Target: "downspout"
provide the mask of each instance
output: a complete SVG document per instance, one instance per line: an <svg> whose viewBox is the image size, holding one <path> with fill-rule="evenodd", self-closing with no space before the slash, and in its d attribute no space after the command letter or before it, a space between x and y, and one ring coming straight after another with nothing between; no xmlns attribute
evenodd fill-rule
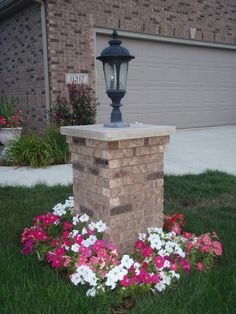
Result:
<svg viewBox="0 0 236 314"><path fill-rule="evenodd" d="M46 14L46 9L45 4L43 0L33 0L36 2L40 4L41 6L41 19L42 31L43 51L43 58L44 70L45 90L46 110L46 121L49 122L50 118L50 112L51 108L50 103L50 90L49 75L48 56L48 52L47 33Z"/></svg>

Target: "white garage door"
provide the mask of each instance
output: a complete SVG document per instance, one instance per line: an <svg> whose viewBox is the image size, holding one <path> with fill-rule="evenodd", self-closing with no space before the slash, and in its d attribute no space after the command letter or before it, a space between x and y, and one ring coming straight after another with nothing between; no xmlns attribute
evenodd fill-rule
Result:
<svg viewBox="0 0 236 314"><path fill-rule="evenodd" d="M129 68L127 88L127 93L122 102L124 106L122 108L124 122L137 122L156 124L166 124L175 125L180 128L236 124L236 51L214 48L207 48L181 45L142 40L123 38L123 45L128 48L131 54L135 55L135 59L129 63ZM97 122L102 123L110 119L110 100L105 93L105 85L101 61L96 61L96 94L100 103L98 110ZM98 35L96 43L96 54L99 55L101 51L107 44L108 36Z"/></svg>

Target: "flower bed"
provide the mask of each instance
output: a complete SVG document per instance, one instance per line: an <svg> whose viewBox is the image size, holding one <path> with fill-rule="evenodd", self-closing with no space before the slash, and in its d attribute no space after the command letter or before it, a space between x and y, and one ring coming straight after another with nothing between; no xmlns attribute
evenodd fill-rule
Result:
<svg viewBox="0 0 236 314"><path fill-rule="evenodd" d="M164 228L149 228L147 232L140 234L134 245L134 254L120 256L112 244L102 240L103 234L106 230L106 226L102 221L92 222L86 214L80 214L73 211L74 202L71 196L65 203L54 206L51 213L47 213L34 218L34 225L30 228L25 228L21 236L22 250L22 254L36 254L39 260L50 263L52 267L67 272L73 285L84 285L88 286L87 296L95 296L115 289L125 295L131 294L135 291L146 291L161 292L174 283L183 275L192 271L207 271L213 266L215 257L222 254L222 248L216 233L208 233L198 236L182 230L185 226L185 219L184 215L164 216Z"/></svg>

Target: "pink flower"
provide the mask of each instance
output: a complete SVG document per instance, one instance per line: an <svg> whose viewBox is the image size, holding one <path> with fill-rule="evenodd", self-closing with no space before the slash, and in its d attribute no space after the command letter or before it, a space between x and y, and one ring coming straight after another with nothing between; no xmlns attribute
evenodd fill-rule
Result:
<svg viewBox="0 0 236 314"><path fill-rule="evenodd" d="M194 246L191 242L187 242L186 246L186 250L189 254L189 252Z"/></svg>
<svg viewBox="0 0 236 314"><path fill-rule="evenodd" d="M64 260L63 266L66 267L68 267L69 266L71 261L71 257L70 256L66 256Z"/></svg>
<svg viewBox="0 0 236 314"><path fill-rule="evenodd" d="M98 257L107 258L108 256L108 255L105 249L102 248L98 250L97 255Z"/></svg>
<svg viewBox="0 0 236 314"><path fill-rule="evenodd" d="M54 247L59 245L59 240L56 238L52 239L52 241L50 242L50 246Z"/></svg>
<svg viewBox="0 0 236 314"><path fill-rule="evenodd" d="M82 245L81 245L79 249L79 252L84 256L87 258L91 256L92 254L91 248L90 250L89 248Z"/></svg>
<svg viewBox="0 0 236 314"><path fill-rule="evenodd" d="M201 237L202 241L206 246L210 246L212 242L211 243L211 239L209 235L207 234L206 234Z"/></svg>
<svg viewBox="0 0 236 314"><path fill-rule="evenodd" d="M77 268L82 265L85 265L87 262L87 258L85 256L81 255L80 255L77 260L76 264L75 265Z"/></svg>
<svg viewBox="0 0 236 314"><path fill-rule="evenodd" d="M210 252L211 252L211 247L206 245L200 245L199 249L201 253Z"/></svg>
<svg viewBox="0 0 236 314"><path fill-rule="evenodd" d="M134 283L134 279L133 278L129 278L126 274L122 280L120 280L120 284L124 287L128 287Z"/></svg>
<svg viewBox="0 0 236 314"><path fill-rule="evenodd" d="M140 274L138 275L142 283L147 284L148 284L152 283L151 276L144 268L141 268L140 270Z"/></svg>
<svg viewBox="0 0 236 314"><path fill-rule="evenodd" d="M157 268L162 268L164 266L165 260L164 258L158 255L154 258L154 263Z"/></svg>
<svg viewBox="0 0 236 314"><path fill-rule="evenodd" d="M22 250L23 255L24 254L28 254L30 253L33 246L33 240L28 240L24 242L24 246Z"/></svg>
<svg viewBox="0 0 236 314"><path fill-rule="evenodd" d="M137 240L134 245L134 247L138 249L142 249L146 247L145 241L144 243L142 240Z"/></svg>
<svg viewBox="0 0 236 314"><path fill-rule="evenodd" d="M62 247L58 247L54 252L57 256L61 256L65 254L65 249Z"/></svg>
<svg viewBox="0 0 236 314"><path fill-rule="evenodd" d="M175 223L174 224L171 229L171 230L177 234L180 234L181 232L181 230L179 224Z"/></svg>
<svg viewBox="0 0 236 314"><path fill-rule="evenodd" d="M88 235L94 235L95 233L95 231L89 228L87 230Z"/></svg>
<svg viewBox="0 0 236 314"><path fill-rule="evenodd" d="M153 250L151 247L145 246L147 247L142 248L141 251L142 256L146 258L150 257L154 251Z"/></svg>
<svg viewBox="0 0 236 314"><path fill-rule="evenodd" d="M63 263L63 258L58 256L54 256L52 259L52 267L57 268L58 268L62 267Z"/></svg>
<svg viewBox="0 0 236 314"><path fill-rule="evenodd" d="M104 248L104 241L102 240L96 240L96 241L92 247L94 251L98 252L99 249Z"/></svg>
<svg viewBox="0 0 236 314"><path fill-rule="evenodd" d="M182 234L184 238L189 239L187 240L191 239L192 235L191 233L187 232L183 232Z"/></svg>
<svg viewBox="0 0 236 314"><path fill-rule="evenodd" d="M40 229L35 230L34 235L37 240L41 241L45 241L49 239L49 238L46 234L44 230L42 228L38 228Z"/></svg>
<svg viewBox="0 0 236 314"><path fill-rule="evenodd" d="M151 275L151 280L153 284L156 284L160 282L160 279L158 274L155 274Z"/></svg>
<svg viewBox="0 0 236 314"><path fill-rule="evenodd" d="M170 269L174 271L177 271L178 269L178 265L174 263L171 263L170 265Z"/></svg>
<svg viewBox="0 0 236 314"><path fill-rule="evenodd" d="M119 261L115 258L112 258L111 261L114 266L115 266L119 265Z"/></svg>
<svg viewBox="0 0 236 314"><path fill-rule="evenodd" d="M80 245L81 245L81 244L83 240L83 236L81 235L75 235L73 239L75 242L76 243Z"/></svg>
<svg viewBox="0 0 236 314"><path fill-rule="evenodd" d="M203 263L202 262L198 262L196 265L196 268L197 270L202 272L202 270L203 272L205 268Z"/></svg>
<svg viewBox="0 0 236 314"><path fill-rule="evenodd" d="M66 231L71 230L72 226L72 225L73 224L68 221L67 221L63 223L63 230Z"/></svg>
<svg viewBox="0 0 236 314"><path fill-rule="evenodd" d="M180 263L182 267L185 272L189 272L190 270L190 261L189 263L186 259L182 258L180 259Z"/></svg>
<svg viewBox="0 0 236 314"><path fill-rule="evenodd" d="M222 254L222 248L221 243L217 241L213 241L212 244L214 248L214 251L216 255L221 256Z"/></svg>

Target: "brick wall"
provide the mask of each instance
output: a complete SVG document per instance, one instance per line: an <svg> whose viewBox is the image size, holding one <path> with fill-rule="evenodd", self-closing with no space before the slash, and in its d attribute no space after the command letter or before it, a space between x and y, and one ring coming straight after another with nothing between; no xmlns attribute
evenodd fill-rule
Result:
<svg viewBox="0 0 236 314"><path fill-rule="evenodd" d="M45 127L45 115L46 111L45 102L44 77L43 66L43 55L42 38L41 25L40 4L34 3L0 22L0 99L9 98L13 96L16 100L16 105L22 108L28 117L27 126L28 129L40 131Z"/></svg>
<svg viewBox="0 0 236 314"><path fill-rule="evenodd" d="M112 0L46 0L47 14L48 43L49 57L49 70L51 101L55 101L57 94L66 95L65 72L88 72L90 76L90 81L93 87L95 82L94 63L95 40L94 35L94 27L100 27L150 34L186 38L190 38L190 27L197 28L196 39L205 41L232 44L236 44L236 0L196 0L192 1L182 0L122 0L118 1ZM28 123L29 128L40 130L45 126L45 118L46 112L43 67L42 39L40 13L40 5L35 2L0 22L0 97L11 96L16 97L17 101L30 115L30 119Z"/></svg>
<svg viewBox="0 0 236 314"><path fill-rule="evenodd" d="M218 0L196 0L192 1L182 0L122 0L118 1L112 0L48 0L47 4L48 10L48 39L50 58L50 63L51 95L54 100L56 95L66 93L66 87L64 81L64 76L65 72L90 72L92 86L95 80L94 73L94 27L99 27L112 28L136 32L184 38L190 39L190 28L193 27L197 29L196 38L198 40L228 44L235 44L236 36L236 4L235 0L222 1Z"/></svg>

